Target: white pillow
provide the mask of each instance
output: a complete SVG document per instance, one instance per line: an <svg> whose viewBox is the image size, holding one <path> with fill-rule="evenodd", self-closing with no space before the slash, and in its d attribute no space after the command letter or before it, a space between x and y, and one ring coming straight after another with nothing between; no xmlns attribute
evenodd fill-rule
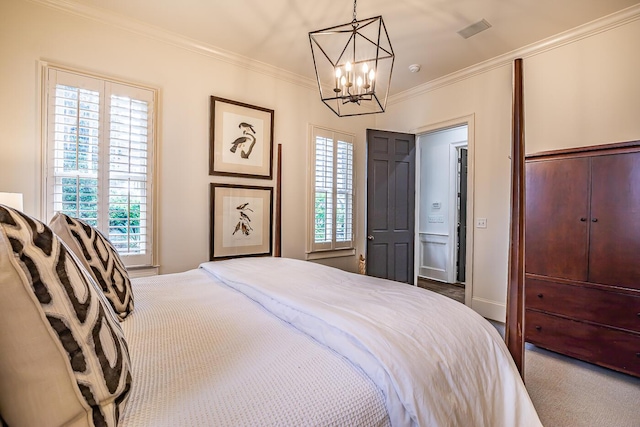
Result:
<svg viewBox="0 0 640 427"><path fill-rule="evenodd" d="M130 358L122 330L110 306L83 267L56 235L44 224L13 209L0 205L0 326L0 414L9 426L37 426L52 425L92 426L97 425L115 426L127 400L131 385Z"/></svg>

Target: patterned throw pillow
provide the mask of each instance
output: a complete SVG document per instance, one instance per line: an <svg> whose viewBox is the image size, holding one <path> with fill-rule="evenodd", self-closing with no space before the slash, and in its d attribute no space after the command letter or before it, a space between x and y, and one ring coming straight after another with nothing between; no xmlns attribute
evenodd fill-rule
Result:
<svg viewBox="0 0 640 427"><path fill-rule="evenodd" d="M114 313L95 283L60 239L44 224L13 209L0 205L0 376L0 413L9 426L32 425L115 426L127 400L131 386L130 357L122 330Z"/></svg>
<svg viewBox="0 0 640 427"><path fill-rule="evenodd" d="M80 219L70 217L58 212L51 221L50 226L55 233L61 238L80 260L102 290L120 319L124 319L132 312L134 307L131 283L126 269L118 253L106 237L96 229Z"/></svg>

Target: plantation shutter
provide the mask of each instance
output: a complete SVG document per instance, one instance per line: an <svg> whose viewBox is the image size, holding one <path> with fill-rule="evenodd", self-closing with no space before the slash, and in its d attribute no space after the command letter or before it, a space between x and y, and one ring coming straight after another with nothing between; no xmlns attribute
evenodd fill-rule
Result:
<svg viewBox="0 0 640 427"><path fill-rule="evenodd" d="M337 147L336 158L336 184L335 188L336 196L336 229L335 244L336 248L352 247L353 231L353 143L338 139L335 143Z"/></svg>
<svg viewBox="0 0 640 427"><path fill-rule="evenodd" d="M353 148L352 137L328 130L314 127L312 133L312 152L313 201L312 236L310 244L310 251L323 251L349 248L353 248Z"/></svg>
<svg viewBox="0 0 640 427"><path fill-rule="evenodd" d="M82 219L99 229L113 244L127 266L152 265L152 206L151 194L154 91L61 70L48 68L47 137L48 166L46 173L45 207L48 219L58 212Z"/></svg>
<svg viewBox="0 0 640 427"><path fill-rule="evenodd" d="M333 139L325 135L315 135L315 191L314 204L315 208L313 249L317 250L326 249L331 249L332 245L334 224L334 206L333 199L334 177Z"/></svg>

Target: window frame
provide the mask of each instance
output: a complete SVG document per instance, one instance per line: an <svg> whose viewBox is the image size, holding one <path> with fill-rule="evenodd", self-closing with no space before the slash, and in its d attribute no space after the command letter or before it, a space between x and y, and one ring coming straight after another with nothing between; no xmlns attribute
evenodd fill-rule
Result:
<svg viewBox="0 0 640 427"><path fill-rule="evenodd" d="M306 248L306 259L311 260L355 255L356 249L356 178L355 170L356 162L356 135L352 133L309 124L307 183L307 225ZM351 240L337 241L336 237L337 231L335 226L336 220L334 215L332 235L331 241L315 243L315 228L316 160L316 139L319 137L333 140L333 173L334 179L332 183L333 209L336 213L336 195L340 193L337 188L335 177L337 173L337 148L338 142L345 142L351 144Z"/></svg>
<svg viewBox="0 0 640 427"><path fill-rule="evenodd" d="M51 99L50 81L55 84L50 77L50 72L71 74L80 82L86 82L87 86L102 85L100 105L101 105L100 120L102 127L98 142L99 158L98 162L103 171L98 170L98 191L108 191L110 178L109 163L110 136L109 123L111 112L106 97L112 95L128 95L135 99L148 101L149 107L146 159L146 194L147 222L145 235L147 240L145 254L120 254L127 269L136 270L143 274L157 274L157 193L156 189L157 175L157 160L156 149L158 141L158 125L159 109L158 104L159 92L157 88L135 82L123 80L78 69L39 61L41 106L40 110L41 122L41 147L42 152L41 173L41 217L49 222L54 213L54 201L53 191L56 177L53 172L52 155L55 147L50 146L53 142L50 138L52 131L51 127L55 118L55 111L51 111L55 100ZM105 236L109 235L108 207L97 208L108 215L100 220L97 227ZM126 93L111 90L112 87L125 87ZM136 93L141 93L145 95L138 97ZM108 199L108 195L103 198Z"/></svg>

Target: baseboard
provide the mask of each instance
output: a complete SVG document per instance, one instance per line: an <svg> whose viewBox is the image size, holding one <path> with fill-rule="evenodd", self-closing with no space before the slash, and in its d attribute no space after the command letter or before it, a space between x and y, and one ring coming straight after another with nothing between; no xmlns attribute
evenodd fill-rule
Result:
<svg viewBox="0 0 640 427"><path fill-rule="evenodd" d="M476 297L472 298L471 308L479 314L484 317L493 320L504 323L506 319L506 308L505 304L499 303L494 301Z"/></svg>

